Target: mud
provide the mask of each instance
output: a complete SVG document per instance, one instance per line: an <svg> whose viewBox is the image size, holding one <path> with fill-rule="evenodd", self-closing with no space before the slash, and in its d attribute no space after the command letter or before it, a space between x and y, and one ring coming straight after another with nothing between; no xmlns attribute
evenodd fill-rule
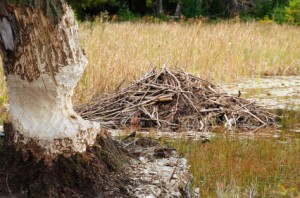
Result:
<svg viewBox="0 0 300 198"><path fill-rule="evenodd" d="M70 156L66 156L60 155L50 160L31 152L38 149L23 150L19 150L19 145L10 140L12 129L11 124L4 124L5 135L4 139L0 139L0 197L13 197L17 198L38 197L80 197L87 198L98 197L102 198L129 197L135 197L139 198L150 197L178 198L183 197L198 197L197 193L193 192L191 188L192 177L189 171L189 166L185 158L177 154L174 148L162 146L151 138L136 137L136 132L122 140L115 140L109 135L107 131L103 131L98 136L95 145L91 147L84 153L76 153ZM36 146L32 144L29 146Z"/></svg>
<svg viewBox="0 0 300 198"><path fill-rule="evenodd" d="M130 197L126 187L130 182L129 176L125 171L125 167L129 164L130 160L129 154L121 147L119 143L108 136L97 136L97 143L93 146L89 148L87 152L82 154L77 153L69 157L65 157L61 155L55 158L51 161L40 160L31 153L25 153L16 149L16 145L4 139L1 145L0 152L0 197L106 197ZM4 125L6 134L12 132L7 130L10 126Z"/></svg>

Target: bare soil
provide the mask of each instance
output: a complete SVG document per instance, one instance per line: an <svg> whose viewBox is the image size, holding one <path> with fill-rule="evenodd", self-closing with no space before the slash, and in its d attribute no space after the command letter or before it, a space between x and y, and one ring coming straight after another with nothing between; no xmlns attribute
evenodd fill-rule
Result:
<svg viewBox="0 0 300 198"><path fill-rule="evenodd" d="M31 151L26 152L18 150L16 145L8 140L11 127L8 123L4 125L6 137L1 144L0 153L0 197L106 197L129 197L126 187L131 182L127 173L123 170L129 163L130 154L121 147L119 143L108 136L98 136L96 144L88 149L86 153L81 154L77 153L69 157L61 155L56 157L51 161L37 158Z"/></svg>
<svg viewBox="0 0 300 198"><path fill-rule="evenodd" d="M154 140L150 138L137 137L135 132L130 135L121 141L112 139L105 129L99 133L95 144L87 149L86 153L76 153L72 155L60 155L53 157L49 157L49 155L43 155L40 148L32 143L29 145L23 145L20 143L15 143L12 139L14 131L11 124L4 123L5 134L4 139L0 139L0 197L12 197L17 198L38 197L66 197L86 198L101 197L105 198L128 197L164 197L168 198L193 197L193 193L191 187L191 177L187 160L177 154L174 148L166 147L160 145Z"/></svg>

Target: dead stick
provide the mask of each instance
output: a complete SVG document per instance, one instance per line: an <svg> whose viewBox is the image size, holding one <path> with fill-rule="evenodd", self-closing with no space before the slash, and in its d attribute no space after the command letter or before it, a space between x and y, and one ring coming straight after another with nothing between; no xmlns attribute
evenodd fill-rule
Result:
<svg viewBox="0 0 300 198"><path fill-rule="evenodd" d="M247 109L247 110L242 111L246 113L247 113L254 117L255 118L264 125L266 125L266 123L264 122L259 118L253 114Z"/></svg>
<svg viewBox="0 0 300 198"><path fill-rule="evenodd" d="M249 103L238 108L232 111L232 113L237 111L243 108L255 103L257 101L252 101L254 102Z"/></svg>
<svg viewBox="0 0 300 198"><path fill-rule="evenodd" d="M6 185L10 194L11 197L14 198L14 197L8 183L8 176L10 175L6 174Z"/></svg>

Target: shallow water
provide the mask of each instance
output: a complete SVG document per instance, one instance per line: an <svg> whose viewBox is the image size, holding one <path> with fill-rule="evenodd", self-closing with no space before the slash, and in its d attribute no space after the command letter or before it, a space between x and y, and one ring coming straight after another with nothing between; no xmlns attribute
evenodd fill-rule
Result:
<svg viewBox="0 0 300 198"><path fill-rule="evenodd" d="M224 86L224 89L228 90L228 92L232 94L237 94L239 90L243 97L247 98L252 101L256 101L257 104L265 107L268 109L284 109L291 110L300 111L300 76L289 76L285 77L279 76L273 77L265 77L248 79L241 83L234 83Z"/></svg>
<svg viewBox="0 0 300 198"><path fill-rule="evenodd" d="M231 94L236 94L239 90L242 94L242 97L249 99L251 101L257 101L255 103L268 109L275 114L278 115L277 120L279 127L274 136L280 137L282 134L290 136L295 136L296 138L300 138L300 76L276 76L274 77L268 77L256 78L248 79L241 83L235 83L229 84L222 88L226 90Z"/></svg>

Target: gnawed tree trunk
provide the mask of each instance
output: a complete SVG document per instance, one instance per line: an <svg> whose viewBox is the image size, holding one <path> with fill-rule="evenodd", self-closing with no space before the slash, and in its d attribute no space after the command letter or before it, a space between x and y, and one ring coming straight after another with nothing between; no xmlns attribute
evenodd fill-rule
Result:
<svg viewBox="0 0 300 198"><path fill-rule="evenodd" d="M5 135L4 143L0 145L0 197L95 197L119 197L126 194L125 183L129 182L122 166L128 162L128 156L116 141L112 140L106 133L101 133L99 124L84 120L73 110L71 99L75 87L85 68L87 61L77 39L77 25L71 8L62 0L35 0L31 1L15 0L0 0L0 54L2 58L9 92L9 101L10 123L4 125Z"/></svg>
<svg viewBox="0 0 300 198"><path fill-rule="evenodd" d="M77 38L77 26L71 9L63 0L25 1L18 1L2 0L0 3L0 52L3 59L9 94L10 116L15 132L14 141L23 145L35 143L43 149L43 153L49 155L64 154L76 152L84 152L87 146L93 145L94 141L99 130L99 125L82 119L73 109L71 98L75 87L85 68L87 61L83 51L79 45ZM27 146L26 149L32 149Z"/></svg>

